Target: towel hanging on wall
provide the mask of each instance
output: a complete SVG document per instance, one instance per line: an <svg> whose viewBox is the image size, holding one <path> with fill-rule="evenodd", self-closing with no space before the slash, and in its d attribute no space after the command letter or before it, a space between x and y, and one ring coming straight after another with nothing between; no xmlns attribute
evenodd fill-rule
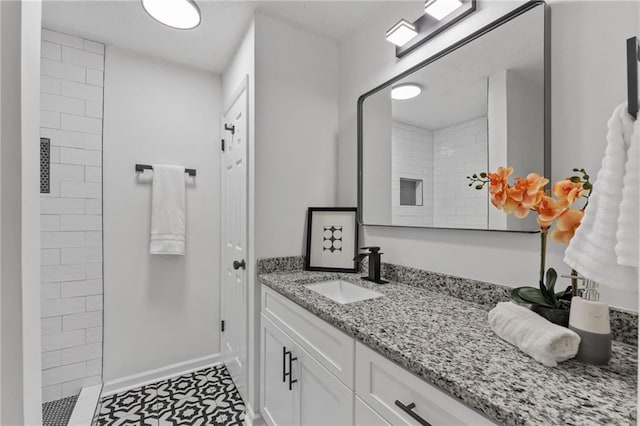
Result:
<svg viewBox="0 0 640 426"><path fill-rule="evenodd" d="M153 165L152 203L151 212L151 227L150 254L185 255L185 232L186 228L185 203L185 167L166 165Z"/></svg>

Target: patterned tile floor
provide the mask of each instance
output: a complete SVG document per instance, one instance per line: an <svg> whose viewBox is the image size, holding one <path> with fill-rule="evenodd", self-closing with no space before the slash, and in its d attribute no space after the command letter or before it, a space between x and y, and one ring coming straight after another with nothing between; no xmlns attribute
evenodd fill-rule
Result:
<svg viewBox="0 0 640 426"><path fill-rule="evenodd" d="M78 395L69 397L49 402L42 404L43 426L66 426L72 414Z"/></svg>
<svg viewBox="0 0 640 426"><path fill-rule="evenodd" d="M177 425L222 425L227 426L243 424L245 406L230 375L224 366L220 365L131 390L123 393L109 396L102 399L98 425L145 425L154 426Z"/></svg>

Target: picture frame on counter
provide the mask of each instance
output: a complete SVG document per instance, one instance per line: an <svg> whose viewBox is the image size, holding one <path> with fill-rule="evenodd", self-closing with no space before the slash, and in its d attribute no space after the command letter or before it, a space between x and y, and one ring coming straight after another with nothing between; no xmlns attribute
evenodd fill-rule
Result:
<svg viewBox="0 0 640 426"><path fill-rule="evenodd" d="M309 207L308 211L307 226L307 243L305 261L305 269L311 271L344 272L358 272L357 264L354 259L358 252L358 240L357 207L340 207L336 208L320 207Z"/></svg>

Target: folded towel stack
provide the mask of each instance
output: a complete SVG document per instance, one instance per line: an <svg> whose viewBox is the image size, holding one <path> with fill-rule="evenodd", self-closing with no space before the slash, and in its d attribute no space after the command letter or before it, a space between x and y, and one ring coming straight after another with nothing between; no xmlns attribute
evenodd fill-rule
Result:
<svg viewBox="0 0 640 426"><path fill-rule="evenodd" d="M185 167L166 165L153 165L154 174L153 178L152 197L150 254L157 254L183 255L185 251L185 231L186 227L185 208Z"/></svg>
<svg viewBox="0 0 640 426"><path fill-rule="evenodd" d="M514 345L537 361L549 367L554 367L560 362L573 358L577 354L580 341L578 334L566 328L553 324L527 308L511 302L500 302L488 315L490 328L502 339Z"/></svg>

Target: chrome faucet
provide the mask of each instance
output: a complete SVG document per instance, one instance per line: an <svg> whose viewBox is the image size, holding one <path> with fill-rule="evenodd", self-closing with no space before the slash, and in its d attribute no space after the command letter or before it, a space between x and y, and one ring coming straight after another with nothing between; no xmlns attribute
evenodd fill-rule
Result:
<svg viewBox="0 0 640 426"><path fill-rule="evenodd" d="M388 283L389 282L381 279L381 256L383 253L379 253L380 247L370 246L372 247L364 247L360 250L369 250L369 253L361 253L357 255L354 259L355 261L360 262L365 258L368 257L369 269L369 275L361 277L364 280L370 281L375 283L382 284Z"/></svg>

